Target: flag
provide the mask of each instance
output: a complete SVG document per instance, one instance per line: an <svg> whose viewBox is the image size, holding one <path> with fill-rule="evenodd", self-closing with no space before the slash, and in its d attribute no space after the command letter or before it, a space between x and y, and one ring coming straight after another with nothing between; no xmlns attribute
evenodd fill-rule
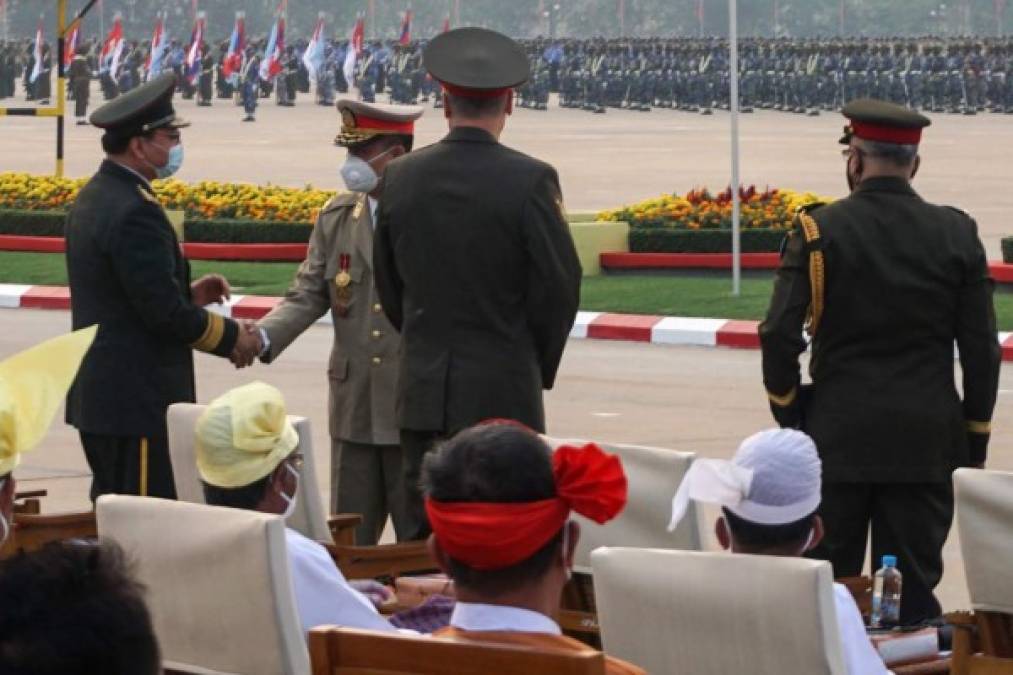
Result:
<svg viewBox="0 0 1013 675"><path fill-rule="evenodd" d="M270 80L279 74L283 68L281 60L284 52L284 36L285 20L283 14L279 13L272 28L263 59L260 65L259 75L262 80Z"/></svg>
<svg viewBox="0 0 1013 675"><path fill-rule="evenodd" d="M315 80L323 65L324 57L324 14L320 13L311 39L303 55L302 60L310 76L311 80Z"/></svg>
<svg viewBox="0 0 1013 675"><path fill-rule="evenodd" d="M37 28L37 32L33 50L34 65L30 77L30 82L34 83L41 74L43 67L42 61L43 55L43 20L40 18Z"/></svg>
<svg viewBox="0 0 1013 675"><path fill-rule="evenodd" d="M81 21L77 20L72 23L65 33L63 61L65 69L69 69L74 56L76 53L80 35L80 29Z"/></svg>
<svg viewBox="0 0 1013 675"><path fill-rule="evenodd" d="M343 66L343 73L346 81L351 85L354 79L356 61L363 48L364 36L364 18L360 15L357 19L350 37L350 41Z"/></svg>
<svg viewBox="0 0 1013 675"><path fill-rule="evenodd" d="M103 43L99 61L100 65L100 70L107 71L113 79L117 78L120 61L124 45L122 23L121 15L117 15L114 19L113 26Z"/></svg>
<svg viewBox="0 0 1013 675"><path fill-rule="evenodd" d="M233 85L237 84L243 61L245 46L245 12L237 12L234 28L231 36L227 53L223 63L223 73L227 80Z"/></svg>
<svg viewBox="0 0 1013 675"><path fill-rule="evenodd" d="M149 53L146 60L145 67L148 79L160 73L162 69L162 65L168 40L165 32L164 21L164 17L160 14L156 17L156 22L152 38Z"/></svg>
<svg viewBox="0 0 1013 675"><path fill-rule="evenodd" d="M204 13L200 12L197 16L192 33L191 43L184 60L184 75L191 84L194 84L201 70L203 55L202 51L203 45L203 38L206 18Z"/></svg>
<svg viewBox="0 0 1013 675"><path fill-rule="evenodd" d="M442 31L441 32L445 33L449 31L450 29L450 16L448 15L445 19L443 23Z"/></svg>
<svg viewBox="0 0 1013 675"><path fill-rule="evenodd" d="M411 33L412 11L409 7L405 12L403 17L399 39L399 45L406 46L411 42Z"/></svg>

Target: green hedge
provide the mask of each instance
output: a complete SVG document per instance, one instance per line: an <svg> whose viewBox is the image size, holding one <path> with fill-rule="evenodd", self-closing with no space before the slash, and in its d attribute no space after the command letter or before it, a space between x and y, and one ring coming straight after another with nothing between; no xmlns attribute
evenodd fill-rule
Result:
<svg viewBox="0 0 1013 675"><path fill-rule="evenodd" d="M184 225L184 240L189 242L232 243L305 243L309 241L313 224L262 221L222 220L187 220ZM54 211L0 210L0 234L42 236L64 236L65 213Z"/></svg>
<svg viewBox="0 0 1013 675"><path fill-rule="evenodd" d="M654 227L631 227L629 240L630 251L636 253L730 253L732 246L731 231L721 229L689 230ZM762 253L779 251L787 231L780 229L749 229L741 231L741 244L743 253Z"/></svg>
<svg viewBox="0 0 1013 675"><path fill-rule="evenodd" d="M1013 237L1006 237L1001 240L1001 245L1003 261L1005 263L1013 263Z"/></svg>

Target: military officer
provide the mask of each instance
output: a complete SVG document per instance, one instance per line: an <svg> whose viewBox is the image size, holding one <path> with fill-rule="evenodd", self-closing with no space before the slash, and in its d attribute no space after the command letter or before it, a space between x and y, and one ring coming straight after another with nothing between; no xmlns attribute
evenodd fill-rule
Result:
<svg viewBox="0 0 1013 675"><path fill-rule="evenodd" d="M444 88L443 101L450 132L442 141L392 162L385 172L374 251L376 283L385 313L402 335L397 394L397 418L404 455L405 485L414 522L411 539L422 539L429 531L418 490L419 466L434 440L488 418L511 418L542 432L545 428L542 389L551 389L578 306L581 269L567 223L557 173L550 165L503 146L498 142L513 105L513 89L528 79L531 68L522 48L510 38L486 29L461 28L438 35L424 50L425 68Z"/></svg>
<svg viewBox="0 0 1013 675"><path fill-rule="evenodd" d="M75 103L75 109L76 125L85 126L89 123L86 118L90 91L91 73L86 59L87 49L83 44L76 51L72 59L68 76Z"/></svg>
<svg viewBox="0 0 1013 675"><path fill-rule="evenodd" d="M67 422L78 428L92 475L91 499L110 492L175 498L175 490L167 446L165 413L170 404L196 400L192 353L193 348L224 357L260 351L259 339L233 322L203 308L228 296L228 283L218 275L208 275L192 284L178 238L149 182L173 174L182 162L181 128L189 124L175 115L171 100L176 83L175 74L167 73L102 106L91 115L90 122L105 131L101 141L106 157L98 171L81 190L67 218L66 239L73 329L99 324L100 330L67 398Z"/></svg>
<svg viewBox="0 0 1013 675"><path fill-rule="evenodd" d="M381 310L373 278L373 238L380 180L389 161L412 150L415 121L422 115L422 108L371 104L343 98L337 104L343 124L334 143L348 149L348 158L341 172L349 191L335 196L323 208L312 233L308 253L283 301L259 322L266 347L260 360L271 363L303 332L330 308L335 334L328 371L330 384L331 486L332 513L360 513L364 517L355 534L358 545L375 545L390 514L398 540L404 540L410 533L401 480L402 458L394 412L395 385L400 337Z"/></svg>
<svg viewBox="0 0 1013 675"><path fill-rule="evenodd" d="M785 245L768 314L760 328L764 380L774 416L783 427L800 427L815 440L823 462L823 500L821 510L827 536L814 555L832 561L837 578L860 574L871 524L873 567L887 554L896 555L904 580L900 620L908 625L939 616L941 609L932 592L942 574L942 548L950 528L953 511L952 470L962 466L984 466L1001 360L992 301L992 284L974 220L962 211L925 202L910 185L919 167L918 146L927 117L892 103L860 98L843 109L850 122L844 137L850 197L800 212ZM812 339L811 385L800 385L799 355L805 350L803 323ZM953 344L957 342L963 374L962 400L954 383Z"/></svg>

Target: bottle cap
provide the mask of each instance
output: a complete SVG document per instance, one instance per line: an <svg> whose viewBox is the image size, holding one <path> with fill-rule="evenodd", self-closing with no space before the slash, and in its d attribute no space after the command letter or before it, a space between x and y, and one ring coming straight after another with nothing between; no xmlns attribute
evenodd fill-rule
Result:
<svg viewBox="0 0 1013 675"><path fill-rule="evenodd" d="M882 567L896 567L897 561L896 556L890 555L884 555L882 559Z"/></svg>

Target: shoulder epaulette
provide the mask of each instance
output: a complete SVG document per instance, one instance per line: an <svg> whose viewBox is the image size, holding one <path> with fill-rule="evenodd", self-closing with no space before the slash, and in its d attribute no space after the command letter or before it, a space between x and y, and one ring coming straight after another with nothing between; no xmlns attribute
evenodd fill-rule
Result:
<svg viewBox="0 0 1013 675"><path fill-rule="evenodd" d="M355 206L359 198L359 194L350 191L336 193L321 209L321 213L333 210L338 208Z"/></svg>
<svg viewBox="0 0 1013 675"><path fill-rule="evenodd" d="M804 204L798 208L796 213L804 212L807 213L811 213L817 209L822 207L826 205L826 202L815 201L810 203Z"/></svg>
<svg viewBox="0 0 1013 675"><path fill-rule="evenodd" d="M138 184L137 188L142 198L160 207L161 207L161 204L154 194L147 190L144 185Z"/></svg>
<svg viewBox="0 0 1013 675"><path fill-rule="evenodd" d="M819 326L824 308L825 280L825 264L819 227L815 219L810 215L809 210L804 207L798 210L797 218L801 227L809 252L810 294L811 298L807 313L805 329L810 336L814 336Z"/></svg>
<svg viewBox="0 0 1013 675"><path fill-rule="evenodd" d="M972 219L972 216L968 213L960 208L948 205L943 205L948 209L957 213L969 219Z"/></svg>

